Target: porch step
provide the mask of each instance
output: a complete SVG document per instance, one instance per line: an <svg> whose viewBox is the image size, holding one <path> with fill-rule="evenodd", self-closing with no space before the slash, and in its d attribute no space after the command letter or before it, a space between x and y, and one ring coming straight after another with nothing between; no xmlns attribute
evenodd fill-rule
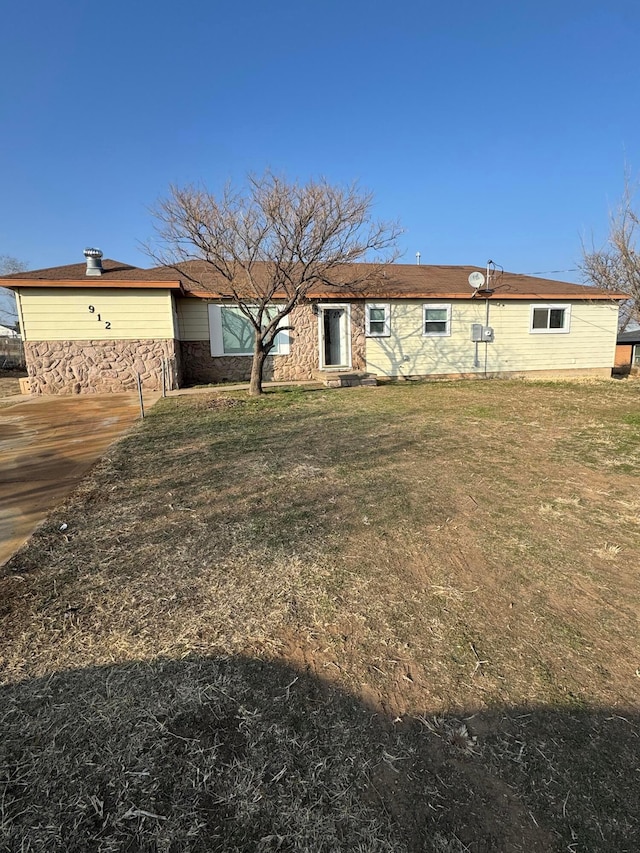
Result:
<svg viewBox="0 0 640 853"><path fill-rule="evenodd" d="M315 378L320 381L327 387L346 387L377 386L377 379L374 374L363 372L346 372L319 370L315 374Z"/></svg>

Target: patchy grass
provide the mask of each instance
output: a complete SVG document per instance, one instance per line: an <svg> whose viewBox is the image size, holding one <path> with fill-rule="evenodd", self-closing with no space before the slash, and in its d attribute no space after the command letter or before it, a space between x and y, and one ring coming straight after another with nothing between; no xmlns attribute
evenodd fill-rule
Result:
<svg viewBox="0 0 640 853"><path fill-rule="evenodd" d="M2 626L0 715L5 736L0 747L0 850L387 850L636 850L640 797L634 758L638 748L640 507L638 488L640 390L636 383L535 384L499 381L400 385L342 391L277 391L256 401L234 392L165 399L107 457L5 568L0 600Z"/></svg>

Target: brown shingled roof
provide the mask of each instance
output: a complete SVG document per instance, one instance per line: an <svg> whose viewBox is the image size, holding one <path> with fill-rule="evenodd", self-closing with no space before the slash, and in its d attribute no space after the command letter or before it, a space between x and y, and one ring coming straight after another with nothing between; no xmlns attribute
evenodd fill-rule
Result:
<svg viewBox="0 0 640 853"><path fill-rule="evenodd" d="M111 287L117 282L138 284L167 282L167 286L180 286L184 293L200 297L224 297L227 292L224 281L204 261L188 261L173 267L164 266L147 269L132 266L110 259L102 259L103 273L100 277L86 277L86 265L82 263L14 274L0 280L0 285L18 287L20 281L29 282L29 286L58 282L63 286L80 285L95 287ZM348 284L354 268L346 265L338 271L335 280L342 283L343 287L317 286L307 295L311 298L328 299L350 296L384 299L403 298L430 298L467 299L474 293L467 282L470 272L482 270L483 266L458 266L393 264L383 268L381 274L373 276L370 284L355 291ZM626 295L588 286L550 280L506 272L497 272L491 283L491 299L624 299ZM370 268L372 274L380 269L371 265L355 264L359 277ZM481 290L479 296L490 295Z"/></svg>
<svg viewBox="0 0 640 853"><path fill-rule="evenodd" d="M334 280L346 283L343 288L317 285L308 294L308 298L333 299L342 295L377 298L469 298L473 292L468 283L469 274L482 268L475 266L462 266L393 264L382 268L366 264L357 264L359 278L368 267L372 275L371 284L360 288L355 292L347 284L353 276L351 268L346 265L337 272ZM521 298L539 299L546 298L601 299L624 298L624 294L616 294L584 285L561 282L506 272L497 274L492 281L492 298ZM225 282L204 261L188 261L173 267L160 267L135 273L157 280L174 276L179 280L185 293L205 297L220 297L226 294Z"/></svg>
<svg viewBox="0 0 640 853"><path fill-rule="evenodd" d="M21 272L6 276L0 280L0 285L12 288L31 286L46 286L48 282L57 283L62 287L71 286L98 287L121 287L127 282L133 287L137 285L143 287L165 281L167 287L179 287L180 276L175 269L168 267L160 267L153 269L140 268L111 259L105 258L102 262L102 274L98 276L86 276L86 262L50 268Z"/></svg>
<svg viewBox="0 0 640 853"><path fill-rule="evenodd" d="M65 280L74 280L90 278L86 276L86 262L17 273L4 277L8 279L41 279L46 281ZM110 259L102 259L103 276L114 278L139 269L131 265Z"/></svg>

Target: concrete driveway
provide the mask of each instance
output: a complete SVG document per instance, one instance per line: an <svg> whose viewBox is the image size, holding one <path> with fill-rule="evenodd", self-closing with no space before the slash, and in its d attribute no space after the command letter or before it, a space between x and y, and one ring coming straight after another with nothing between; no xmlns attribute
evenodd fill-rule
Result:
<svg viewBox="0 0 640 853"><path fill-rule="evenodd" d="M112 394L91 396L34 398L0 410L0 566L25 542L50 511L68 495L88 469L139 417L139 406L136 394Z"/></svg>

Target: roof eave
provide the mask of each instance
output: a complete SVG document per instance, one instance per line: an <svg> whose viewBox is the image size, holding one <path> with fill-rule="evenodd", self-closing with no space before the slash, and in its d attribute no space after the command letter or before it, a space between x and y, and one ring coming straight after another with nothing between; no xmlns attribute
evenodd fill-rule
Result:
<svg viewBox="0 0 640 853"><path fill-rule="evenodd" d="M336 289L332 291L315 291L307 294L305 299L312 300L362 299L371 300L404 300L408 299L419 300L433 299L448 300L470 300L475 297L468 291L456 293L446 292L405 292L401 293L385 292L361 292ZM477 294L476 300L508 301L515 300L539 301L542 299L550 301L595 301L617 301L627 299L628 295L624 294L542 293L502 294L494 292L490 294ZM183 296L202 299L233 300L232 295L203 290L190 290L184 292ZM272 297L276 300L285 299L287 295L277 293Z"/></svg>
<svg viewBox="0 0 640 853"><path fill-rule="evenodd" d="M131 289L159 289L182 290L182 285L180 281L153 281L105 279L97 276L80 280L76 279L0 279L0 287L15 290L25 287L54 288L93 288L98 287L102 288Z"/></svg>
<svg viewBox="0 0 640 853"><path fill-rule="evenodd" d="M575 293L501 293L494 291L488 294L483 292L475 295L467 291L454 293L448 292L413 292L409 291L401 293L383 292L358 293L334 291L335 292L314 292L307 295L309 299L329 299L339 297L344 298L348 296L359 299L389 299L393 300L404 299L431 299L454 300L480 300L503 301L518 300L539 301L543 299L550 301L558 300L589 301L617 301L630 298L626 294L604 293L597 294Z"/></svg>

